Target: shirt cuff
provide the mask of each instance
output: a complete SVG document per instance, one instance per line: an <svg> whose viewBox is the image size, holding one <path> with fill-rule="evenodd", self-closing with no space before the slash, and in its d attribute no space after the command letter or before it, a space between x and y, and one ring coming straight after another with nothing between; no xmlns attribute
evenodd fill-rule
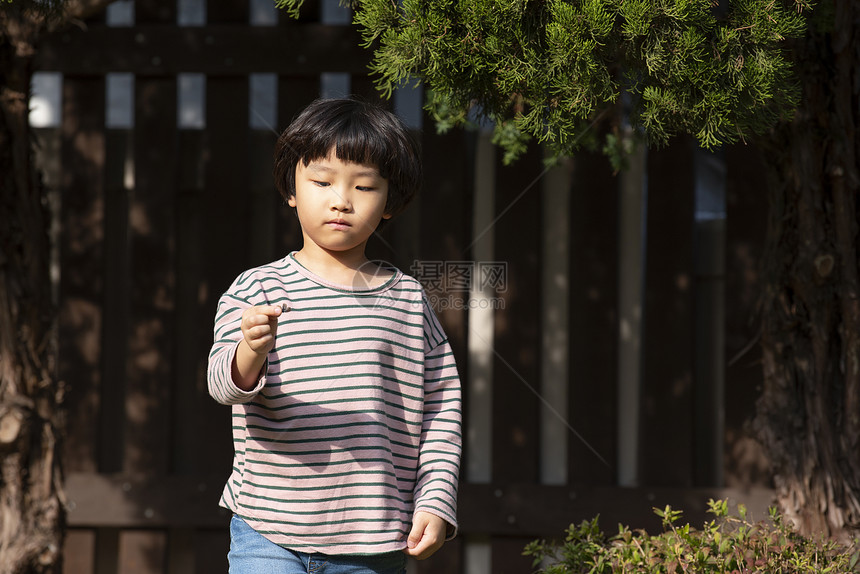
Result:
<svg viewBox="0 0 860 574"><path fill-rule="evenodd" d="M232 386L232 395L236 398L238 403L242 403L252 400L260 391L265 386L268 369L268 355L266 358L260 370L256 385L250 390L246 391L238 387L232 379L232 370L238 348L240 341L235 344L231 350L229 359L230 371L229 375Z"/></svg>

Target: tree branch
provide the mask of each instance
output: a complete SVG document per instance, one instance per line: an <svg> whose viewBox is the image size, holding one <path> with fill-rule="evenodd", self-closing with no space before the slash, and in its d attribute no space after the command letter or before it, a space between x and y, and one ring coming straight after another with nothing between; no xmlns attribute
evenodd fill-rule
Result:
<svg viewBox="0 0 860 574"><path fill-rule="evenodd" d="M62 9L63 14L61 18L48 22L47 32L51 33L63 27L76 20L83 20L103 10L116 0L67 0Z"/></svg>

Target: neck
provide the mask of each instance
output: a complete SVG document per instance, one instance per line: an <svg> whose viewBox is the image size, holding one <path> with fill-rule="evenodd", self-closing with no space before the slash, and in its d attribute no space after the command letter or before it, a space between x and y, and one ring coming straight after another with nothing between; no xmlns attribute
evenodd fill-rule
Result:
<svg viewBox="0 0 860 574"><path fill-rule="evenodd" d="M364 251L364 245L347 251L332 251L316 246L311 247L307 243L295 254L296 258L301 264L321 277L340 283L344 278L351 279L353 275L369 263Z"/></svg>
<svg viewBox="0 0 860 574"><path fill-rule="evenodd" d="M338 251L332 252L315 245L309 248L307 244L295 254L297 261L318 276L336 285L349 286L361 288L375 288L382 285L394 276L394 272L369 261L365 255L363 246L352 253Z"/></svg>

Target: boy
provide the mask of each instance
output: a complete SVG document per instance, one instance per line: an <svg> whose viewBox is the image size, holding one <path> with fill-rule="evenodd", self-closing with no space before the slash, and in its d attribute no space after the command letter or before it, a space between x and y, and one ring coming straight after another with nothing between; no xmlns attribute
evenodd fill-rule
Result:
<svg viewBox="0 0 860 574"><path fill-rule="evenodd" d="M407 555L424 560L456 533L456 493L461 450L460 383L451 349L419 283L398 270L370 263L365 254L366 243L379 224L402 211L415 194L422 177L417 145L397 117L380 108L354 100L318 100L305 109L282 134L276 146L274 174L278 191L298 215L303 237L303 247L280 260L242 273L220 300L215 323L215 340L208 362L208 392L220 403L232 405L234 464L220 504L232 511L230 573L403 574Z"/></svg>

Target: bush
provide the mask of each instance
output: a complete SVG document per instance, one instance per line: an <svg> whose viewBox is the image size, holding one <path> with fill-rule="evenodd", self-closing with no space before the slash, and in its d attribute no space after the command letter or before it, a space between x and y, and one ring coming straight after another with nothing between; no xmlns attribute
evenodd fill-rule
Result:
<svg viewBox="0 0 860 574"><path fill-rule="evenodd" d="M798 535L774 508L770 510L770 520L753 523L747 520L745 507L739 504L737 516L729 514L727 502L710 500L708 512L715 514L715 519L706 523L701 530L676 524L682 513L668 506L662 510L655 508L655 513L662 518L664 533L653 536L642 530L632 531L621 524L617 535L608 538L598 527L598 518L568 527L564 543L535 541L526 546L524 554L534 557L534 567L542 567L536 572L544 574L710 574L741 574L860 573L860 548L856 542L849 547L827 539L812 539Z"/></svg>

